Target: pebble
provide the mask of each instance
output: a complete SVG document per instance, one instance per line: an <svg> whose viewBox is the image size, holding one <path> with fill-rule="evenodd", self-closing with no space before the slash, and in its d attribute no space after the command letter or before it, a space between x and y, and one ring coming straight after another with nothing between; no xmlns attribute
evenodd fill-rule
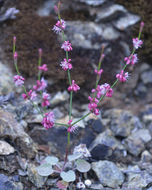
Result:
<svg viewBox="0 0 152 190"><path fill-rule="evenodd" d="M92 164L92 168L98 177L98 178L100 181L102 185L107 186L113 188L118 188L124 181L124 176L123 174L119 169L113 162L107 161L99 161L97 162L93 162Z"/></svg>
<svg viewBox="0 0 152 190"><path fill-rule="evenodd" d="M0 139L0 155L7 155L11 154L15 152L15 149L9 144L5 141L1 141Z"/></svg>

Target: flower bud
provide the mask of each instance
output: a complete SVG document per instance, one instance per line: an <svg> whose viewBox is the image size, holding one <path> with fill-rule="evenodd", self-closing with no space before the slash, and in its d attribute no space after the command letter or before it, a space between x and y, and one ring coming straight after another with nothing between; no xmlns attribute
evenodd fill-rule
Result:
<svg viewBox="0 0 152 190"><path fill-rule="evenodd" d="M43 56L42 55L42 49L40 48L38 49L39 57Z"/></svg>
<svg viewBox="0 0 152 190"><path fill-rule="evenodd" d="M16 41L16 36L14 36L13 38L13 42L15 45Z"/></svg>
<svg viewBox="0 0 152 190"><path fill-rule="evenodd" d="M144 22L142 21L140 24L140 34L142 31L144 26Z"/></svg>
<svg viewBox="0 0 152 190"><path fill-rule="evenodd" d="M14 59L17 59L18 55L16 51L14 54Z"/></svg>

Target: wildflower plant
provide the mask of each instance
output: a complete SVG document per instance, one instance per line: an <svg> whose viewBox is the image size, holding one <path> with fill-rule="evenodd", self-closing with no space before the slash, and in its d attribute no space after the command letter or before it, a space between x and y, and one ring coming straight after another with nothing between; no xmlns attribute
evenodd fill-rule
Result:
<svg viewBox="0 0 152 190"><path fill-rule="evenodd" d="M17 63L18 55L16 51L16 37L13 38L13 52L14 64L16 69L17 75L14 76L14 82L16 86L23 88L24 92L22 96L24 100L29 100L35 108L40 113L43 118L41 123L46 130L55 126L64 126L67 130L67 144L65 156L63 163L58 161L60 160L56 157L52 156L48 156L43 160L41 164L37 169L38 173L42 176L48 176L54 173L59 174L60 180L58 180L57 185L59 189L66 189L69 185L70 182L77 181L77 188L85 188L85 184L87 186L91 185L91 181L87 179L84 183L78 178L79 173L87 173L91 168L91 166L87 159L92 156L91 155L85 144L81 144L75 147L72 154L70 154L70 135L75 132L78 128L77 124L92 113L95 115L99 115L99 105L102 100L106 97L111 98L114 92L113 88L115 87L118 82L125 83L128 79L128 72L124 72L129 65L135 65L138 60L137 55L135 52L143 43L140 37L145 23L141 22L140 27L139 34L137 38L133 38L133 48L132 52L129 57L124 57L124 66L120 73L116 74L116 79L112 85L107 83L103 84L100 84L102 73L104 72L101 66L103 60L105 56L104 53L104 47L102 47L101 55L99 61L97 68L94 70L95 76L96 74L95 88L91 90L91 94L88 98L89 102L88 107L88 113L83 116L79 119L73 123L72 112L72 105L73 93L76 93L80 88L75 80L72 79L70 72L73 68L69 54L73 50L72 45L65 37L64 29L66 28L66 22L61 18L60 11L60 1L56 7L55 5L55 11L58 16L58 22L54 25L53 30L56 34L62 35L63 42L61 47L65 52L65 58L61 61L60 65L62 69L66 72L68 77L69 85L67 89L70 93L69 108L69 120L67 124L61 123L56 123L55 114L51 111L47 113L47 108L50 104L51 96L46 92L47 83L45 79L41 76L48 70L46 63L42 65L42 49L37 50L39 55L38 62L38 74L36 83L33 88L27 91L24 84L25 80L23 76L20 74ZM38 106L35 101L39 94L41 98L41 106Z"/></svg>

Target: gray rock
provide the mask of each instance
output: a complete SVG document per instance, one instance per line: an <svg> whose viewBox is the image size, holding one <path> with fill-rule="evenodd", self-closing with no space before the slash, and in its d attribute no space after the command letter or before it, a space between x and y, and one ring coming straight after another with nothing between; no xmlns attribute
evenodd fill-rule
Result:
<svg viewBox="0 0 152 190"><path fill-rule="evenodd" d="M27 117L26 118L27 123L41 123L43 118L42 115L38 114L32 114L34 115L30 115Z"/></svg>
<svg viewBox="0 0 152 190"><path fill-rule="evenodd" d="M120 109L110 109L112 110L107 110L103 115L103 117L110 119L110 128L116 137L117 136L126 137L130 134L132 130L142 128L142 125L138 117L134 116L131 112L122 110Z"/></svg>
<svg viewBox="0 0 152 190"><path fill-rule="evenodd" d="M147 186L148 184L152 182L152 176L147 173L147 171L143 170L145 171L141 171L138 166L131 166L128 168L128 172L126 172L126 173L128 177L128 182L127 182L123 184L123 188L134 189L142 189L142 188Z"/></svg>
<svg viewBox="0 0 152 190"><path fill-rule="evenodd" d="M0 170L2 170L10 174L14 173L18 168L18 163L16 158L16 154L9 154L11 155L4 156L0 156Z"/></svg>
<svg viewBox="0 0 152 190"><path fill-rule="evenodd" d="M29 164L28 167L28 177L31 182L38 188L41 188L45 183L47 179L47 177L40 176L37 171L36 166L33 164Z"/></svg>
<svg viewBox="0 0 152 190"><path fill-rule="evenodd" d="M124 30L128 28L128 27L133 25L137 23L139 20L140 22L140 17L136 15L128 13L123 17L120 17L118 20L113 22L114 26L118 29L120 30Z"/></svg>
<svg viewBox="0 0 152 190"><path fill-rule="evenodd" d="M97 190L101 190L103 188L102 184L92 184L91 187L92 189Z"/></svg>
<svg viewBox="0 0 152 190"><path fill-rule="evenodd" d="M150 71L146 71L141 74L141 78L142 82L146 85L148 84L152 84L152 70L148 70Z"/></svg>
<svg viewBox="0 0 152 190"><path fill-rule="evenodd" d="M100 161L98 162L93 162L92 164L92 168L96 174L100 181L102 185L114 188L118 188L124 181L124 176L123 174L119 169L113 162L107 161Z"/></svg>
<svg viewBox="0 0 152 190"><path fill-rule="evenodd" d="M59 92L56 94L55 94L54 98L53 96L50 102L52 105L56 105L57 104L65 101L69 99L69 95L67 91L63 91L65 92Z"/></svg>
<svg viewBox="0 0 152 190"><path fill-rule="evenodd" d="M54 7L57 3L59 1L55 0L47 0L49 1L45 1L44 4L43 6L42 4L42 8L41 6L37 12L38 15L41 16L46 17L44 16L49 16L52 11L53 13Z"/></svg>
<svg viewBox="0 0 152 190"><path fill-rule="evenodd" d="M94 21L98 22L103 20L104 18L104 20L115 15L116 13L121 12L126 13L127 11L122 5L114 4L105 8L105 7L101 9L102 8L94 9L90 12L93 14L93 10L96 14L96 20Z"/></svg>
<svg viewBox="0 0 152 190"><path fill-rule="evenodd" d="M54 114L56 119L63 118L64 117L64 113L57 107L52 110Z"/></svg>
<svg viewBox="0 0 152 190"><path fill-rule="evenodd" d="M137 131L134 131L128 138L124 140L125 146L126 144L126 149L132 154L136 156L137 156L143 151L145 147L144 144L150 141L151 140L151 136L148 130L146 129L141 129Z"/></svg>
<svg viewBox="0 0 152 190"><path fill-rule="evenodd" d="M117 148L121 150L124 150L125 149L123 145L113 136L112 132L108 129L102 133L99 134L96 138L91 145L89 149L90 151L95 147L100 144L101 145L105 145L109 147L113 150Z"/></svg>
<svg viewBox="0 0 152 190"><path fill-rule="evenodd" d="M19 182L19 183L12 182L14 181L12 180L7 176L3 174L0 174L0 190L23 190L23 184Z"/></svg>
<svg viewBox="0 0 152 190"><path fill-rule="evenodd" d="M68 23L67 21L66 34L73 45L73 46L78 47L80 47L86 49L92 49L97 50L101 48L101 39L110 40L114 40L119 38L120 35L118 31L117 31L111 26L103 24L96 24L93 22L72 21L71 21L69 21ZM100 39L95 41L94 38Z"/></svg>
<svg viewBox="0 0 152 190"><path fill-rule="evenodd" d="M0 141L0 155L8 155L14 153L15 151L13 147L5 141Z"/></svg>
<svg viewBox="0 0 152 190"><path fill-rule="evenodd" d="M22 153L29 158L33 158L37 152L37 147L36 145L27 133L26 134L22 126L23 125L19 125L14 118L14 115L8 112L1 109L0 110L0 137L8 137L13 141L15 141L17 149L21 151L21 153Z"/></svg>
<svg viewBox="0 0 152 190"><path fill-rule="evenodd" d="M0 62L0 77L1 75L0 80L0 95L2 95L7 94L13 91L14 86L13 79L13 75L10 69L11 68L9 68L5 65Z"/></svg>
<svg viewBox="0 0 152 190"><path fill-rule="evenodd" d="M142 151L141 157L141 161L144 162L148 162L152 160L152 156L146 149L143 153Z"/></svg>
<svg viewBox="0 0 152 190"><path fill-rule="evenodd" d="M144 73L142 72L146 71L150 69L150 65L146 63L143 63L140 67L139 71L141 72L139 73Z"/></svg>
<svg viewBox="0 0 152 190"><path fill-rule="evenodd" d="M105 1L108 1L106 0L76 0L76 1L85 3L89 5L96 6L102 5Z"/></svg>
<svg viewBox="0 0 152 190"><path fill-rule="evenodd" d="M143 117L143 121L146 125L151 123L152 121L152 114L145 114Z"/></svg>
<svg viewBox="0 0 152 190"><path fill-rule="evenodd" d="M151 125L152 121L152 104L148 104L148 106L147 104L145 110L143 110L141 114L142 118L143 123L144 121L145 126ZM149 126L150 131L151 131L151 127Z"/></svg>
<svg viewBox="0 0 152 190"><path fill-rule="evenodd" d="M139 83L136 89L135 90L135 95L140 96L138 97L142 97L142 96L146 95L148 89L146 87L143 83Z"/></svg>
<svg viewBox="0 0 152 190"><path fill-rule="evenodd" d="M17 9L13 7L14 8L8 8L4 14L2 15L0 15L0 22L2 22L9 19L15 19L16 18L16 14L20 13L19 12L19 10L17 10Z"/></svg>

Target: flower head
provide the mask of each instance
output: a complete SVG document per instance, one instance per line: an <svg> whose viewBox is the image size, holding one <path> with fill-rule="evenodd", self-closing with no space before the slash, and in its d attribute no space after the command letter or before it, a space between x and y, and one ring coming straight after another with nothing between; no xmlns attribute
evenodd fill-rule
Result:
<svg viewBox="0 0 152 190"><path fill-rule="evenodd" d="M126 61L127 66L128 64L135 65L135 62L136 64L138 60L137 55L138 54L135 54L131 55L129 57L125 57L124 60L125 61Z"/></svg>
<svg viewBox="0 0 152 190"><path fill-rule="evenodd" d="M42 126L43 124L44 128L48 129L53 127L54 125L55 120L54 115L54 113L52 112L47 112L49 113L45 113L45 115L42 121Z"/></svg>
<svg viewBox="0 0 152 190"><path fill-rule="evenodd" d="M68 59L68 62L66 58L65 57L64 61L62 61L60 65L65 72L66 70L70 69L68 70L72 69L72 64L70 63L71 61L71 59Z"/></svg>
<svg viewBox="0 0 152 190"><path fill-rule="evenodd" d="M24 84L24 80L25 80L22 76L18 75L15 75L14 77L14 81L16 86L22 86Z"/></svg>
<svg viewBox="0 0 152 190"><path fill-rule="evenodd" d="M81 156L82 158L87 157L91 157L91 155L89 151L86 146L86 144L81 144L77 146L74 148L73 154L81 154Z"/></svg>
<svg viewBox="0 0 152 190"><path fill-rule="evenodd" d="M136 50L137 48L138 50L139 46L140 48L143 43L143 41L138 39L138 36L137 38L133 38L133 45Z"/></svg>
<svg viewBox="0 0 152 190"><path fill-rule="evenodd" d="M23 100L29 99L33 101L33 99L34 101L37 95L35 91L29 90L31 91L27 92L27 94L22 94L22 97L25 99Z"/></svg>
<svg viewBox="0 0 152 190"><path fill-rule="evenodd" d="M121 82L126 82L128 78L128 72L124 73L124 70L123 70L118 74L117 73L116 78Z"/></svg>
<svg viewBox="0 0 152 190"><path fill-rule="evenodd" d="M54 26L52 30L58 34L59 33L63 30L65 29L66 25L65 21L62 19L60 20L62 21L58 20L57 22Z"/></svg>
<svg viewBox="0 0 152 190"><path fill-rule="evenodd" d="M96 69L93 71L98 75L100 76L102 74L103 70L103 69L98 70Z"/></svg>
<svg viewBox="0 0 152 190"><path fill-rule="evenodd" d="M93 98L90 96L87 98L91 101L90 102L88 106L89 110L95 114L95 115L99 115L99 109L97 108L98 104L97 106L98 100L99 99Z"/></svg>
<svg viewBox="0 0 152 190"><path fill-rule="evenodd" d="M41 91L45 89L47 86L47 84L45 80L44 79L43 77L41 80L42 81L37 80L37 84L33 86L33 89L37 91Z"/></svg>
<svg viewBox="0 0 152 190"><path fill-rule="evenodd" d="M72 120L69 120L68 124L69 126L67 130L70 134L71 133L75 132L78 127L79 126L73 126L75 125L71 126Z"/></svg>
<svg viewBox="0 0 152 190"><path fill-rule="evenodd" d="M43 98L42 103L42 107L46 107L50 105L49 98L50 100L50 95L48 93L44 92L43 91L42 98Z"/></svg>
<svg viewBox="0 0 152 190"><path fill-rule="evenodd" d="M64 49L66 51L72 51L72 47L70 42L68 41L64 41L63 45L62 43L61 49Z"/></svg>
<svg viewBox="0 0 152 190"><path fill-rule="evenodd" d="M104 95L106 92L106 97L112 97L113 93L113 89L111 88L109 84L106 83L100 86L101 94L103 93Z"/></svg>
<svg viewBox="0 0 152 190"><path fill-rule="evenodd" d="M80 88L75 82L75 80L72 80L72 84L68 87L68 91L72 91L76 92L81 89Z"/></svg>
<svg viewBox="0 0 152 190"><path fill-rule="evenodd" d="M110 86L110 84L106 89L106 97L112 97L113 93L113 90Z"/></svg>
<svg viewBox="0 0 152 190"><path fill-rule="evenodd" d="M44 71L48 71L47 65L46 64L42 64L44 65L38 67L38 69Z"/></svg>

